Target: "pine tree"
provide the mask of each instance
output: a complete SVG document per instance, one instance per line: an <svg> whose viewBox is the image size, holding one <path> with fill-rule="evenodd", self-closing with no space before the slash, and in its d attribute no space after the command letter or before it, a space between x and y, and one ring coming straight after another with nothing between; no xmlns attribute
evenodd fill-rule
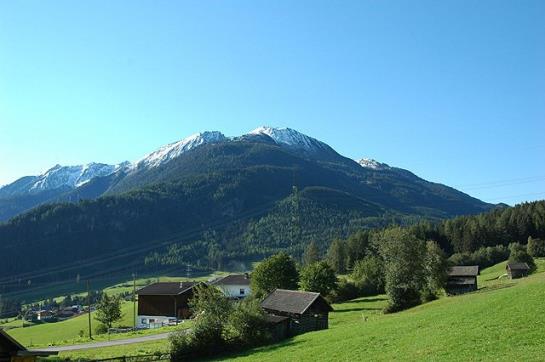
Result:
<svg viewBox="0 0 545 362"><path fill-rule="evenodd" d="M304 252L303 257L303 265L307 266L317 262L320 260L319 251L319 250L315 242L311 241L307 246Z"/></svg>
<svg viewBox="0 0 545 362"><path fill-rule="evenodd" d="M339 239L334 239L330 246L328 250L327 256L327 260L333 269L337 274L342 274L346 273L346 261L347 257L346 246L346 241Z"/></svg>

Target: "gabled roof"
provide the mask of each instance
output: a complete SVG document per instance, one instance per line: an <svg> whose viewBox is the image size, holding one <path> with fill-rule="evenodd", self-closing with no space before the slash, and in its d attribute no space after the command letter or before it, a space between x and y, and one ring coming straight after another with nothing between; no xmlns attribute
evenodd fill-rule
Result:
<svg viewBox="0 0 545 362"><path fill-rule="evenodd" d="M506 269L510 270L514 270L527 271L530 269L527 263L508 263L506 267Z"/></svg>
<svg viewBox="0 0 545 362"><path fill-rule="evenodd" d="M458 277L456 276L462 277L475 276L479 275L479 266L454 266L448 269L448 276L451 277Z"/></svg>
<svg viewBox="0 0 545 362"><path fill-rule="evenodd" d="M328 312L333 310L329 304L319 293L299 291L279 289L276 289L265 298L261 304L262 308L271 311L283 312L297 314L303 314L309 307L315 303L320 303Z"/></svg>
<svg viewBox="0 0 545 362"><path fill-rule="evenodd" d="M2 329L0 329L0 350L5 349L5 350L14 351L26 351L26 348L14 339Z"/></svg>
<svg viewBox="0 0 545 362"><path fill-rule="evenodd" d="M197 285L203 283L199 282L157 282L149 285L141 289L136 292L137 295L179 295L184 293L190 290Z"/></svg>
<svg viewBox="0 0 545 362"><path fill-rule="evenodd" d="M213 281L210 284L219 286L224 285L250 285L250 277L246 274L231 274Z"/></svg>

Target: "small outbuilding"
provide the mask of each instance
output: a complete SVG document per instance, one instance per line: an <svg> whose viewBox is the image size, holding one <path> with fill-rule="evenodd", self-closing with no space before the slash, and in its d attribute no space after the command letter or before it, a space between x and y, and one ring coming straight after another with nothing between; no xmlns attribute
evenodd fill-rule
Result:
<svg viewBox="0 0 545 362"><path fill-rule="evenodd" d="M529 273L530 269L527 263L509 263L506 265L506 269L507 273L511 279L515 279L525 277L527 277Z"/></svg>
<svg viewBox="0 0 545 362"><path fill-rule="evenodd" d="M446 291L448 295L455 295L462 294L475 291L478 289L477 281L477 277L479 274L479 266L454 266L449 268L447 273L448 277L447 280Z"/></svg>
<svg viewBox="0 0 545 362"><path fill-rule="evenodd" d="M233 299L241 299L245 298L251 294L250 283L250 278L249 274L245 273L246 274L233 274L214 280L209 284L218 287L226 297Z"/></svg>
<svg viewBox="0 0 545 362"><path fill-rule="evenodd" d="M0 362L32 362L36 361L37 357L46 357L52 355L57 355L59 352L39 351L32 351L28 350L22 345L5 332L3 329L0 329Z"/></svg>
<svg viewBox="0 0 545 362"><path fill-rule="evenodd" d="M279 335L283 333L287 336L291 336L311 331L314 331L328 328L328 320L329 312L334 311L330 305L319 293L289 290L280 289L276 289L265 298L261 304L264 311L273 316L280 317L287 317L289 320L279 318L269 317L270 322L282 325L276 329ZM282 326L283 322L286 326Z"/></svg>
<svg viewBox="0 0 545 362"><path fill-rule="evenodd" d="M147 286L137 291L138 299L138 313L137 326L140 328L156 328L164 326L176 324L178 320L190 318L191 313L189 308L188 301L193 297L195 287L200 286L206 286L201 282L158 282Z"/></svg>

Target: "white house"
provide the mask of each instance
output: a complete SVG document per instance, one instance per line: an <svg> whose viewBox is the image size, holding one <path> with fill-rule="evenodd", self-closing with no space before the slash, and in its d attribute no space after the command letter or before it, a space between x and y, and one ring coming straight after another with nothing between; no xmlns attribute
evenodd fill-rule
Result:
<svg viewBox="0 0 545 362"><path fill-rule="evenodd" d="M216 286L222 291L224 295L230 298L237 299L241 299L246 297L251 294L250 281L250 276L247 273L243 274L233 274L217 279L209 284Z"/></svg>

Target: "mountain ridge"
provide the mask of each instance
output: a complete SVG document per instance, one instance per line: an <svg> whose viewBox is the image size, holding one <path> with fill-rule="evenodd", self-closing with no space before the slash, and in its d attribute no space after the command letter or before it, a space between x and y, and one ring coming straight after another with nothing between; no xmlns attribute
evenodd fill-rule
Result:
<svg viewBox="0 0 545 362"><path fill-rule="evenodd" d="M93 162L85 165L66 166L56 165L40 175L22 177L10 184L0 187L0 221L5 220L45 203L66 202L94 199L103 195L110 195L146 186L151 183L174 179L179 176L164 176L163 167L201 147L219 144L233 144L244 142L266 144L279 147L289 153L295 154L299 157L311 159L324 164L333 163L338 167L344 167L351 172L359 173L358 167L370 173L387 173L397 172L401 176L413 175L416 180L422 180L410 171L394 167L369 158L363 158L357 161L345 157L337 153L332 147L321 141L290 128L277 128L262 126L240 136L228 137L218 131L204 131L160 147L132 163L127 161L114 165ZM379 182L380 177L370 176L366 183Z"/></svg>

